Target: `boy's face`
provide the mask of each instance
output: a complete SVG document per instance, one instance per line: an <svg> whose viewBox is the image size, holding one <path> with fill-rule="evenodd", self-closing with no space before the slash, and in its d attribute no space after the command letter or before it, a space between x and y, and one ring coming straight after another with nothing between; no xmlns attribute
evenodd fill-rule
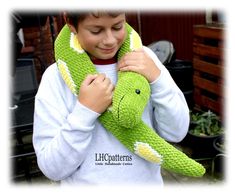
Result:
<svg viewBox="0 0 235 193"><path fill-rule="evenodd" d="M97 18L91 15L88 16L83 20L79 22L77 32L77 36L82 48L87 51L92 59L109 59L115 56L117 52L121 46L126 37L125 20L125 14L121 14L116 17L112 17L108 15L103 15Z"/></svg>

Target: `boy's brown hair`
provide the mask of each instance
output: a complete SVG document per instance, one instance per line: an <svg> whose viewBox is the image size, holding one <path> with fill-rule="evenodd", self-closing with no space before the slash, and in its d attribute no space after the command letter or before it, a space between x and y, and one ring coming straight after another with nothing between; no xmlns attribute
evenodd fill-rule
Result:
<svg viewBox="0 0 235 193"><path fill-rule="evenodd" d="M90 15L96 18L98 18L102 16L107 15L114 18L120 15L121 14L125 13L124 12L112 11L95 11L87 12L89 11L85 11L81 12L65 12L64 15L66 21L71 25L75 27L76 30L78 26L79 21L80 22L83 21L86 17Z"/></svg>

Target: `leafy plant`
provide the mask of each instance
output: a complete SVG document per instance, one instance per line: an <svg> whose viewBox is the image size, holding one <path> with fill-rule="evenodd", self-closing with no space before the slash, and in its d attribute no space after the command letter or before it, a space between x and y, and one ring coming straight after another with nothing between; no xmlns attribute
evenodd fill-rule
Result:
<svg viewBox="0 0 235 193"><path fill-rule="evenodd" d="M216 114L209 110L206 112L198 112L194 113L190 112L191 120L191 126L189 130L190 133L195 135L202 136L210 136L217 135L223 133L223 128L222 128L220 119Z"/></svg>

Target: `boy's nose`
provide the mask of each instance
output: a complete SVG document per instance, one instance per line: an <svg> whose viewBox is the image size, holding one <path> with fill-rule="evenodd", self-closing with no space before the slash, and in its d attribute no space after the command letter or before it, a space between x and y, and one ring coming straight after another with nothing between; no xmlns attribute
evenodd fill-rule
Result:
<svg viewBox="0 0 235 193"><path fill-rule="evenodd" d="M107 31L103 40L103 44L107 46L111 46L116 43L116 40L112 32L111 31Z"/></svg>

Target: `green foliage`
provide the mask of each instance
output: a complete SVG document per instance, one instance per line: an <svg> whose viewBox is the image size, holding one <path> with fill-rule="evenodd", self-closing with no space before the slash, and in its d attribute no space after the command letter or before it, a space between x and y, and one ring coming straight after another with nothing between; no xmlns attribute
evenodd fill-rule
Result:
<svg viewBox="0 0 235 193"><path fill-rule="evenodd" d="M220 119L216 114L209 110L206 112L198 112L194 113L190 112L191 120L191 126L189 130L190 133L195 135L202 136L211 136L221 134L223 133L223 128L222 128Z"/></svg>

